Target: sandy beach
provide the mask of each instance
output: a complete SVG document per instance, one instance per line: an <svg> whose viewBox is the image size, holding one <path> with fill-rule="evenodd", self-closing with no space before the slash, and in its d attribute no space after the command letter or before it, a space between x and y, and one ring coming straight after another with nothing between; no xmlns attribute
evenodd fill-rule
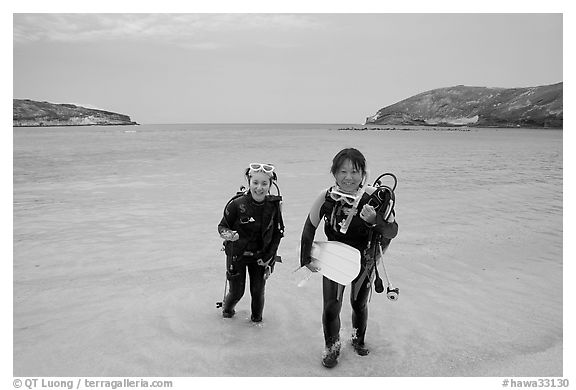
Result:
<svg viewBox="0 0 576 390"><path fill-rule="evenodd" d="M477 129L467 132L419 131L337 131L338 126L255 126L145 125L128 129L119 127L97 128L14 129L13 376L258 377L559 377L563 376L563 166L562 131ZM384 171L396 173L399 181L396 193L399 233L384 256L392 283L401 289L396 303L375 292L371 297L366 341L372 352L366 358L355 355L349 343L351 327L348 287L342 312L343 349L339 365L331 371L322 367L321 278L315 274L300 288L304 270L297 271L300 232L316 193L332 184L329 168L334 153L344 147L355 146L366 155L372 179ZM278 250L283 259L268 282L263 323L251 324L248 291L239 304L235 318L223 319L215 304L224 294L224 257L216 230L224 205L242 183L242 168L254 160L277 164L287 233Z"/></svg>

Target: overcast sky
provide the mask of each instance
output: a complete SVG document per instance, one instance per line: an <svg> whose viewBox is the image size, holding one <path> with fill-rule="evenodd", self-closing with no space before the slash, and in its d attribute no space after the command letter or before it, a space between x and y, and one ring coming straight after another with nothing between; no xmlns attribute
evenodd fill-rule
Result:
<svg viewBox="0 0 576 390"><path fill-rule="evenodd" d="M563 14L390 14L377 13L311 14L44 14L16 13L13 17L13 98L70 103L122 113L141 123L360 123L379 109L424 91L458 85L504 87L527 87L563 82Z"/></svg>

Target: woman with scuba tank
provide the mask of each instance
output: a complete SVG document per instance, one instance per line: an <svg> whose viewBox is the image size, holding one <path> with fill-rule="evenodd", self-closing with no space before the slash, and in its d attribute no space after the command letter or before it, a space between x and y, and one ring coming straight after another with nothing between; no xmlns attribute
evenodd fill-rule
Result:
<svg viewBox="0 0 576 390"><path fill-rule="evenodd" d="M226 255L226 276L229 289L221 305L223 317L230 318L234 316L235 312L234 308L244 294L246 281L246 272L250 279L251 309L251 321L256 322L262 321L266 280L272 273L275 263L279 258L276 254L284 230L280 206L282 196L269 194L271 188L277 178L274 165L269 164L251 163L245 172L249 187L246 191L239 193L229 201L225 207L223 217L218 226L218 231L224 242L224 247Z"/></svg>
<svg viewBox="0 0 576 390"><path fill-rule="evenodd" d="M306 266L313 272L318 271L311 263L311 251L316 229L324 218L324 231L329 241L338 241L358 249L361 254L361 269L359 274L351 283L352 290L350 296L352 311L352 324L353 328L352 345L357 354L364 356L370 352L365 345L365 337L368 312L367 303L371 287L371 275L375 262L367 257L372 238L376 236L388 241L397 235L398 229L393 210L393 201L389 202L390 196L374 187L365 185L366 177L366 160L361 152L353 148L342 149L332 160L331 172L335 180L335 185L321 192L315 201L307 218L302 232L300 262L301 266ZM323 311L322 318L325 346L322 364L329 369L336 366L341 346L339 334L340 330L340 315L344 290L343 286L323 276ZM357 208L351 207L358 199Z"/></svg>

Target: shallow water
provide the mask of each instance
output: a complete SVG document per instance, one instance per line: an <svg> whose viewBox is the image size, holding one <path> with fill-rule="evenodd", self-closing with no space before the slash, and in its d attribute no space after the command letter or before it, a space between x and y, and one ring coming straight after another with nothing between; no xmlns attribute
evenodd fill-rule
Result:
<svg viewBox="0 0 576 390"><path fill-rule="evenodd" d="M476 129L469 131L338 131L343 125L182 125L123 127L14 128L14 376L534 376L562 376L562 130ZM337 370L327 371L319 365L322 348L320 279L315 275L299 289L298 254L300 232L314 196L331 184L330 161L336 152L352 145L366 155L372 179L382 172L393 172L399 178L396 209L400 232L385 257L392 282L401 289L400 299L395 303L376 293L371 298L367 341L373 352L366 359L354 355L346 344ZM250 324L248 292L239 304L236 318L224 320L214 306L224 292L224 259L216 229L225 203L243 183L242 168L254 161L277 164L286 229L279 253L284 258L268 283L264 322L259 326ZM350 337L349 304L342 311L342 338ZM525 357L532 365L519 363Z"/></svg>

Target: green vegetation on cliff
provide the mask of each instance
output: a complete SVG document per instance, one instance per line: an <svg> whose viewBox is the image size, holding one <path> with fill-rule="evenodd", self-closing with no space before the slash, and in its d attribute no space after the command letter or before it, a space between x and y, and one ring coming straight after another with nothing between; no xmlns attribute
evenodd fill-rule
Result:
<svg viewBox="0 0 576 390"><path fill-rule="evenodd" d="M553 85L523 88L497 88L458 86L436 89L422 93L381 109L373 116L366 118L366 124L390 125L449 126L465 125L471 127L522 127L563 128L563 82Z"/></svg>
<svg viewBox="0 0 576 390"><path fill-rule="evenodd" d="M70 104L57 104L46 102L41 102L24 99L13 99L13 127L37 127L60 126L81 126L104 125L137 125L137 123L132 121L129 116L112 112L94 109L90 109Z"/></svg>

